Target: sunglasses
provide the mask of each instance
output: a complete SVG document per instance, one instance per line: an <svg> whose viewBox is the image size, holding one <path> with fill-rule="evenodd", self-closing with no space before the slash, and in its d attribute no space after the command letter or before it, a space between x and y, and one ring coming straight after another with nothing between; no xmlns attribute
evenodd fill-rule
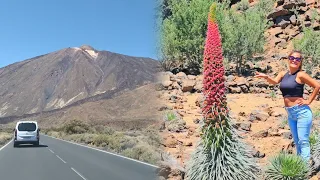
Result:
<svg viewBox="0 0 320 180"><path fill-rule="evenodd" d="M295 60L297 60L295 61L301 62L302 58L300 57L289 56L289 60L292 60L290 61Z"/></svg>

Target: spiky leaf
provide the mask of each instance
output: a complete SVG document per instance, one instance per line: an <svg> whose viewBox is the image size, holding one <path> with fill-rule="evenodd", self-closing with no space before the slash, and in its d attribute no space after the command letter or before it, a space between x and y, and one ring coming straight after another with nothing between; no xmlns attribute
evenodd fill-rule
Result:
<svg viewBox="0 0 320 180"><path fill-rule="evenodd" d="M308 179L308 176L310 172L310 168L308 164L299 156L293 154L289 154L282 152L274 157L271 161L271 165L267 168L266 172L266 179L275 180L304 180Z"/></svg>

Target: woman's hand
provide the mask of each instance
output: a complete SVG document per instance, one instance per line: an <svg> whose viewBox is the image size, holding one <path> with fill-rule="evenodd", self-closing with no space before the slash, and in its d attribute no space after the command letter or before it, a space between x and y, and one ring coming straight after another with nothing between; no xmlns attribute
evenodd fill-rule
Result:
<svg viewBox="0 0 320 180"><path fill-rule="evenodd" d="M310 105L310 101L308 100L302 99L304 98L300 98L297 100L297 104L301 106L302 105Z"/></svg>
<svg viewBox="0 0 320 180"><path fill-rule="evenodd" d="M267 79L268 77L269 76L263 73L257 72L256 71L256 75L254 77L258 78L262 78Z"/></svg>

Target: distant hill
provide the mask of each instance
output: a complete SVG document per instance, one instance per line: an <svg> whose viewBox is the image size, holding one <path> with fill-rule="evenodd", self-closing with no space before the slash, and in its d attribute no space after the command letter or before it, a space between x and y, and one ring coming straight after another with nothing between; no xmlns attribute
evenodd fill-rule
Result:
<svg viewBox="0 0 320 180"><path fill-rule="evenodd" d="M78 106L87 102L93 102L104 99L110 99L115 96L124 93L153 82L155 74L159 66L159 62L149 58L135 57L104 51L99 51L87 45L76 48L67 48L54 52L36 57L4 67L0 69L0 122L16 119L18 117L31 117L39 114L54 113L67 108Z"/></svg>

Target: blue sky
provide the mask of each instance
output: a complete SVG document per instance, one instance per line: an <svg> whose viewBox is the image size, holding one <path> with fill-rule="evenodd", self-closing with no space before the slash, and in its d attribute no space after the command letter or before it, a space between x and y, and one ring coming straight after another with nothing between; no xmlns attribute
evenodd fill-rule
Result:
<svg viewBox="0 0 320 180"><path fill-rule="evenodd" d="M156 42L156 28L155 24L156 8L156 0L92 0L88 1L82 0L50 0L52 1L36 0L29 1L21 0L9 0L1 3L0 10L0 67L40 55L55 51L63 48L72 47L78 47L86 43L99 50L105 50L122 54L141 57L148 57L157 59Z"/></svg>

